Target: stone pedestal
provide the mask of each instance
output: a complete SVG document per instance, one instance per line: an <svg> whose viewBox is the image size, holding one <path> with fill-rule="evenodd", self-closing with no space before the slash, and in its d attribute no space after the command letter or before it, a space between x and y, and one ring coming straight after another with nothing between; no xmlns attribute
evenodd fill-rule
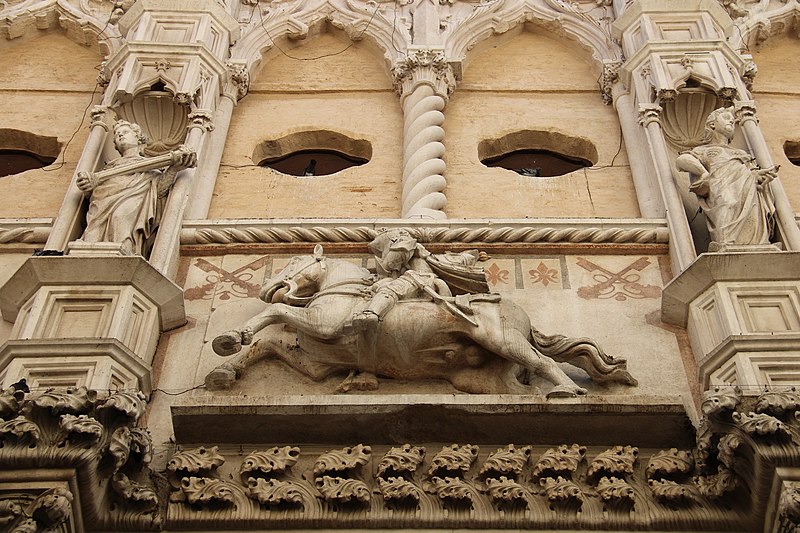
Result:
<svg viewBox="0 0 800 533"><path fill-rule="evenodd" d="M665 322L686 327L697 360L700 383L705 388L720 384L736 384L747 394L758 394L765 386L784 385L800 385L800 253L755 251L751 252L703 254L663 290L662 317Z"/></svg>
<svg viewBox="0 0 800 533"><path fill-rule="evenodd" d="M186 323L181 289L154 269L141 257L68 256L64 257L34 257L28 260L0 290L0 308L5 319L15 323L10 340L0 348L0 387L7 387L24 376L32 387L85 387L97 389L137 389L149 394L151 387L150 368L160 333Z"/></svg>

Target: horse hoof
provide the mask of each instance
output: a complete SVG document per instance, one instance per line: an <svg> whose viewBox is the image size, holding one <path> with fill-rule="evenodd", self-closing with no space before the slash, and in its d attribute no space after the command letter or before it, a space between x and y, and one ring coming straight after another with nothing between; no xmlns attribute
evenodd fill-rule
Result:
<svg viewBox="0 0 800 533"><path fill-rule="evenodd" d="M242 347L242 337L240 333L235 331L229 331L214 338L212 342L212 347L215 353L221 356L230 356L240 351Z"/></svg>
<svg viewBox="0 0 800 533"><path fill-rule="evenodd" d="M580 395L584 395L587 393L586 389L578 387L556 386L549 391L546 396L547 399L558 398L574 398Z"/></svg>
<svg viewBox="0 0 800 533"><path fill-rule="evenodd" d="M207 390L228 390L236 380L236 373L232 370L231 370L222 366L214 369L206 376L205 383Z"/></svg>

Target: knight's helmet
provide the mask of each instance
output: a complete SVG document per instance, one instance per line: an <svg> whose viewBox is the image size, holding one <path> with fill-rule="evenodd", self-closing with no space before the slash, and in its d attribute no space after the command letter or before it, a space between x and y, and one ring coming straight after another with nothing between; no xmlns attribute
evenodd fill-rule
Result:
<svg viewBox="0 0 800 533"><path fill-rule="evenodd" d="M390 274L392 269L388 268L387 261L390 253L402 253L404 256L403 264L406 264L412 257L417 248L417 241L406 229L391 229L380 233L370 242L369 247L370 252L376 257L376 261L378 273L385 276Z"/></svg>

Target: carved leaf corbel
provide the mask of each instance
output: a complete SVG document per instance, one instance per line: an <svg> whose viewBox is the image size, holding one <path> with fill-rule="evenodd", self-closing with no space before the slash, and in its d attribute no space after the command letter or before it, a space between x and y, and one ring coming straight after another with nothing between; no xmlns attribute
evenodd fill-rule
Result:
<svg viewBox="0 0 800 533"><path fill-rule="evenodd" d="M316 478L315 483L317 489L326 501L330 503L339 503L358 502L365 504L369 502L370 498L370 491L366 484L359 480L353 479L347 479L338 477L324 476Z"/></svg>
<svg viewBox="0 0 800 533"><path fill-rule="evenodd" d="M673 504L690 504L696 501L697 495L693 488L689 486L680 484L671 480L663 480L649 479L648 483L655 499L662 504L668 503Z"/></svg>
<svg viewBox="0 0 800 533"><path fill-rule="evenodd" d="M541 478L540 485L544 488L547 499L553 506L565 512L577 513L581 509L584 499L582 491L578 485L568 479L559 476L555 478L551 477Z"/></svg>
<svg viewBox="0 0 800 533"><path fill-rule="evenodd" d="M586 452L586 447L575 444L568 446L565 444L555 448L551 448L544 453L536 464L532 471L533 477L538 477L547 472L551 472L555 475L570 477L576 470L579 464L584 460Z"/></svg>
<svg viewBox="0 0 800 533"><path fill-rule="evenodd" d="M218 452L218 447L209 448L201 447L195 449L177 451L167 465L167 469L170 474L170 480L176 488L179 486L179 480L186 474L207 474L223 464L226 460Z"/></svg>
<svg viewBox="0 0 800 533"><path fill-rule="evenodd" d="M114 464L113 472L117 472L128 460L130 454L132 437L130 428L124 426L115 430L112 434L108 446L108 453L113 458Z"/></svg>
<svg viewBox="0 0 800 533"><path fill-rule="evenodd" d="M112 489L121 497L128 502L136 504L141 506L142 510L149 511L157 508L159 503L157 495L153 489L140 484L128 478L125 474L118 472L112 478Z"/></svg>
<svg viewBox="0 0 800 533"><path fill-rule="evenodd" d="M400 473L404 472L411 473L415 472L422 462L425 454L425 448L404 444L403 446L391 448L384 456L378 465L376 474L379 478L390 472Z"/></svg>
<svg viewBox="0 0 800 533"><path fill-rule="evenodd" d="M8 419L17 415L20 409L22 400L24 399L25 393L21 391L17 391L12 388L7 388L9 389L0 390L0 418L4 419Z"/></svg>
<svg viewBox="0 0 800 533"><path fill-rule="evenodd" d="M394 502L411 501L417 504L420 500L420 490L416 485L402 477L388 477L386 478L378 476L376 478L380 492L385 500Z"/></svg>
<svg viewBox="0 0 800 533"><path fill-rule="evenodd" d="M627 446L615 446L597 455L590 465L587 473L590 478L602 472L615 475L621 476L625 474L632 474L634 465L638 457L639 451L637 447Z"/></svg>
<svg viewBox="0 0 800 533"><path fill-rule="evenodd" d="M741 390L737 387L715 387L712 389L704 392L701 407L702 412L709 417L715 417L734 410L741 400Z"/></svg>
<svg viewBox="0 0 800 533"><path fill-rule="evenodd" d="M721 436L718 446L718 452L717 456L720 462L727 468L732 469L735 461L735 452L742 442L738 436L732 433Z"/></svg>
<svg viewBox="0 0 800 533"><path fill-rule="evenodd" d="M280 447L277 446L265 451L256 451L248 455L243 462L240 468L240 476L245 483L254 473L267 474L281 474L296 464L300 454L300 448L288 446Z"/></svg>
<svg viewBox="0 0 800 533"><path fill-rule="evenodd" d="M612 510L620 512L629 512L633 507L635 503L635 494L633 488L623 479L613 477L607 477L603 476L599 481L597 488L598 493L603 501L607 503Z"/></svg>
<svg viewBox="0 0 800 533"><path fill-rule="evenodd" d="M454 444L443 447L441 451L435 455L427 475L432 475L442 472L460 472L464 473L468 472L478 455L479 447L469 444L461 446Z"/></svg>
<svg viewBox="0 0 800 533"><path fill-rule="evenodd" d="M474 503L476 499L475 489L462 479L458 477L451 477L447 476L443 477L433 476L427 485L426 491L436 495L441 501L467 502Z"/></svg>
<svg viewBox="0 0 800 533"><path fill-rule="evenodd" d="M135 422L143 415L146 407L145 395L139 391L134 392L118 392L113 394L102 406L98 408L99 411L108 410L112 410L117 412L126 416Z"/></svg>
<svg viewBox="0 0 800 533"><path fill-rule="evenodd" d="M62 488L54 488L46 491L39 495L36 499L29 507L26 514L34 520L41 529L52 529L67 520L71 514L72 510L72 502L74 498L72 494L69 490Z"/></svg>
<svg viewBox="0 0 800 533"><path fill-rule="evenodd" d="M736 475L728 468L721 467L717 474L706 476L698 476L693 479L700 493L700 494L711 499L717 499L728 493L733 491L738 487L739 481Z"/></svg>
<svg viewBox="0 0 800 533"><path fill-rule="evenodd" d="M36 444L40 439L40 431L38 426L33 422L20 415L12 420L0 422L0 440L9 439L14 441L19 444Z"/></svg>
<svg viewBox="0 0 800 533"><path fill-rule="evenodd" d="M531 451L531 447L527 446L520 448L515 448L514 444L509 444L506 449L499 449L491 453L484 463L479 473L482 475L501 474L510 475L520 475L530 459Z"/></svg>
<svg viewBox="0 0 800 533"><path fill-rule="evenodd" d="M800 483L796 482L784 482L778 505L779 518L785 522L789 522L792 526L797 527L800 523ZM784 530L791 531L790 527Z"/></svg>
<svg viewBox="0 0 800 533"><path fill-rule="evenodd" d="M74 389L68 389L64 392L58 391L52 389L47 391L32 401L37 407L50 409L53 415L64 414L86 414L93 408L97 398L97 392L93 390L89 390L84 386Z"/></svg>
<svg viewBox="0 0 800 533"><path fill-rule="evenodd" d="M270 506L282 504L295 505L303 505L303 493L294 483L290 482L273 479L255 478L250 477L247 483L249 496L261 504Z"/></svg>
<svg viewBox="0 0 800 533"><path fill-rule="evenodd" d="M316 461L313 470L315 476L331 472L344 472L365 464L371 459L371 447L360 444L353 447L347 447L340 450L334 450L320 455Z"/></svg>
<svg viewBox="0 0 800 533"><path fill-rule="evenodd" d="M213 503L227 505L234 503L236 493L232 485L222 480L194 476L182 478L180 488L187 502L191 504L207 505Z"/></svg>
<svg viewBox="0 0 800 533"><path fill-rule="evenodd" d="M519 484L513 479L508 478L504 475L497 478L487 478L486 483L487 493L492 499L496 503L504 502L508 503L517 502L527 502L527 492L524 487Z"/></svg>
<svg viewBox="0 0 800 533"><path fill-rule="evenodd" d="M764 413L776 416L781 416L788 412L796 411L800 406L800 395L794 387L784 391L767 392L758 397L755 406L755 413Z"/></svg>
<svg viewBox="0 0 800 533"><path fill-rule="evenodd" d="M23 511L21 506L12 500L2 500L0 503L0 526L8 525L22 515Z"/></svg>
<svg viewBox="0 0 800 533"><path fill-rule="evenodd" d="M784 423L770 415L762 413L746 413L734 412L732 416L735 423L744 431L748 434L754 436L767 436L771 435L778 436L790 436L790 432Z"/></svg>
<svg viewBox="0 0 800 533"><path fill-rule="evenodd" d="M72 442L78 443L82 443L89 447L93 446L102 440L105 434L105 430L100 422L93 418L86 415L74 415L66 414L61 416L59 425L64 435L64 440L68 439Z"/></svg>
<svg viewBox="0 0 800 533"><path fill-rule="evenodd" d="M675 448L667 450L662 450L653 455L650 460L646 469L646 475L649 479L658 476L664 476L683 475L690 474L694 469L694 459L690 453L686 451L680 451Z"/></svg>

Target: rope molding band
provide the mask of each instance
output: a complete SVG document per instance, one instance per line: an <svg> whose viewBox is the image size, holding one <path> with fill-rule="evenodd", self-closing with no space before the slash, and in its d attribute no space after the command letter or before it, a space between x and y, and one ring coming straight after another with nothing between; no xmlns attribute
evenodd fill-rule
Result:
<svg viewBox="0 0 800 533"><path fill-rule="evenodd" d="M663 244L668 242L668 231L664 220L625 220L603 221L592 220L585 222L575 220L539 221L527 224L515 221L491 222L464 222L459 225L429 221L422 223L406 220L388 220L382 221L324 221L275 221L268 223L261 221L192 221L185 223L181 233L181 244L186 245L301 243L368 243L382 230L388 228L404 228L422 243L478 243L519 244L542 243L627 244ZM45 244L50 231L50 220L32 219L30 220L0 221L0 244Z"/></svg>

